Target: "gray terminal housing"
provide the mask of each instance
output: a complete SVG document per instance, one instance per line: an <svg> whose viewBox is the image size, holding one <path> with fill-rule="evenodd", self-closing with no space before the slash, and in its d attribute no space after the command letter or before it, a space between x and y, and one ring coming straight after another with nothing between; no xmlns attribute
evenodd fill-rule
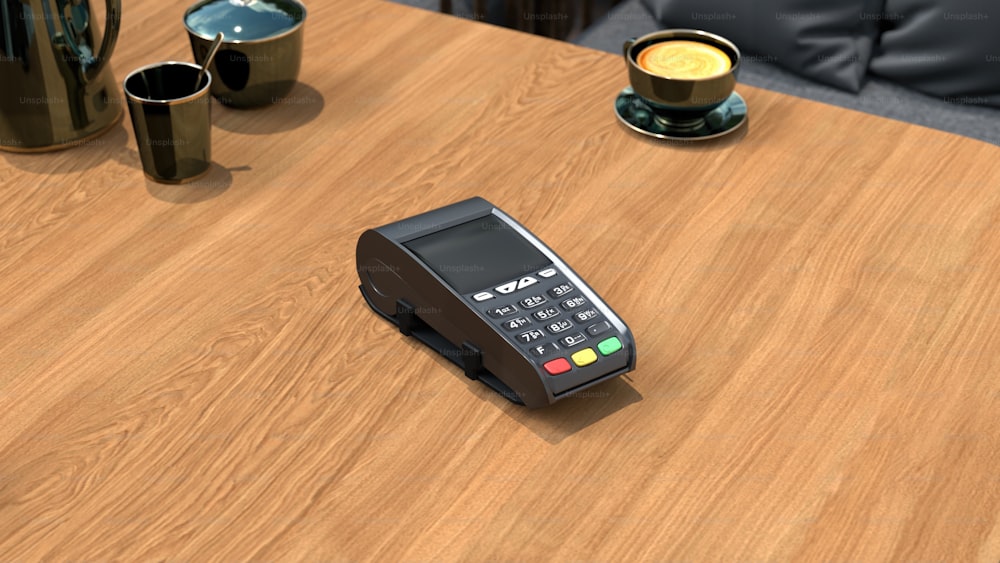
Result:
<svg viewBox="0 0 1000 563"><path fill-rule="evenodd" d="M398 327L402 333L416 338L464 369L466 376L480 381L513 402L533 408L545 406L574 393L633 370L636 362L635 344L628 326L559 256L519 223L484 199L476 197L363 232L357 243L356 257L362 295L374 311ZM555 365L569 369L554 376L549 370ZM481 238L484 246L475 246Z"/></svg>

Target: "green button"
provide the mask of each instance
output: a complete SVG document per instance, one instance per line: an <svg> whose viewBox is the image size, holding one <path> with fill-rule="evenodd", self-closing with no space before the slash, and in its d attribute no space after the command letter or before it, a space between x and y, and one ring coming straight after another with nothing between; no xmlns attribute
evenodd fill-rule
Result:
<svg viewBox="0 0 1000 563"><path fill-rule="evenodd" d="M603 356L608 356L622 349L622 345L620 341L617 337L611 337L600 342L597 347Z"/></svg>

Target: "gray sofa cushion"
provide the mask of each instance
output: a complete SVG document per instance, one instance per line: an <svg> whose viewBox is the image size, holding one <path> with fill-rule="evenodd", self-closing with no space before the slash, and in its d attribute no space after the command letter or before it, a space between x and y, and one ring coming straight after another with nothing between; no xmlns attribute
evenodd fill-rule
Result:
<svg viewBox="0 0 1000 563"><path fill-rule="evenodd" d="M856 92L861 88L879 29L879 16L883 0L644 0L650 11L663 27L702 29L725 36L737 44L743 51L763 57L787 69L830 85Z"/></svg>
<svg viewBox="0 0 1000 563"><path fill-rule="evenodd" d="M641 0L625 0L595 22L573 41L574 43L596 49L622 55L624 42L629 39L657 31L663 28ZM623 60L623 79L627 80L624 70Z"/></svg>
<svg viewBox="0 0 1000 563"><path fill-rule="evenodd" d="M881 40L869 66L872 73L932 95L944 98L947 103L1000 106L1000 5L994 0L886 0Z"/></svg>

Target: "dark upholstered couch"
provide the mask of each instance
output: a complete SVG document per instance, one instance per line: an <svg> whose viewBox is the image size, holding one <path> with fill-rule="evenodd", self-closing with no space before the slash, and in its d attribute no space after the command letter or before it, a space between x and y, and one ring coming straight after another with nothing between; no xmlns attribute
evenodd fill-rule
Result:
<svg viewBox="0 0 1000 563"><path fill-rule="evenodd" d="M745 53L739 81L746 84L947 131L1000 145L1000 3L981 0L624 0L611 7L612 1L588 0L607 13L589 14L591 20L568 31L568 41L620 55L624 39L666 28L697 28L717 32L735 41ZM512 26L510 2L454 0L454 13ZM441 0L395 0L403 3L437 11Z"/></svg>

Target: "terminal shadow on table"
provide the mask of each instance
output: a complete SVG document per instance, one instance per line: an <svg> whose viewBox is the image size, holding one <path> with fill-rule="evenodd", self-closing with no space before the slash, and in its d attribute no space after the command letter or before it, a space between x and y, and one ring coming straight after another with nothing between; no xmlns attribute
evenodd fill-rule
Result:
<svg viewBox="0 0 1000 563"><path fill-rule="evenodd" d="M604 382L563 398L551 405L536 410L512 403L482 383L468 379L460 368L449 360L439 355L422 343L408 338L403 338L400 343L409 347L413 355L425 354L431 356L442 367L427 377L447 378L452 377L465 382L468 389L467 401L489 401L497 408L547 442L556 444L579 431L627 407L642 400L642 395L629 383L628 374Z"/></svg>

